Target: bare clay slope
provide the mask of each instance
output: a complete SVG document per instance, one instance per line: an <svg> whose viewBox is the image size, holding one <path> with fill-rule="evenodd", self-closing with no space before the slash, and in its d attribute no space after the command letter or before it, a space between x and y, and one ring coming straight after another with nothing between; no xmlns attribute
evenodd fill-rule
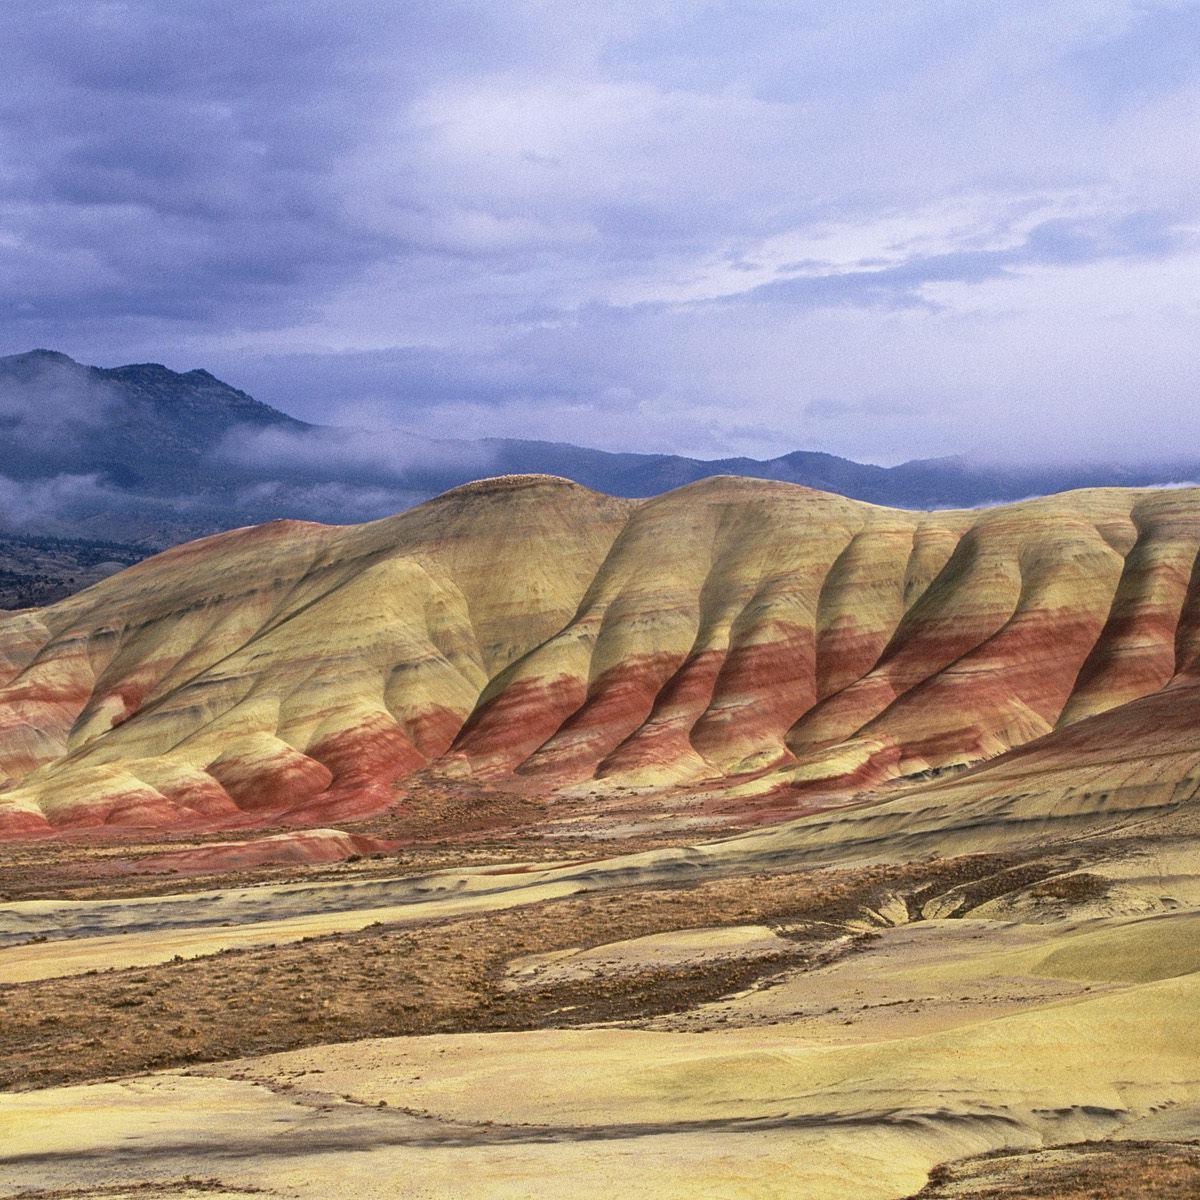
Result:
<svg viewBox="0 0 1200 1200"><path fill-rule="evenodd" d="M372 812L392 802L397 782L418 770L524 788L721 787L736 797L782 789L819 807L896 779L988 760L1000 771L1013 748L1035 742L1010 770L1052 770L1057 755L1112 758L1113 738L1129 739L1127 785L1165 727L1178 753L1151 768L1171 788L1196 771L1200 610L1200 490L1092 490L980 511L917 513L884 509L795 486L731 478L711 479L647 501L614 500L552 477L524 475L469 485L398 517L353 528L282 522L185 544L49 608L8 615L0 623L0 826L12 833L81 825L236 825L280 818L317 824Z"/></svg>

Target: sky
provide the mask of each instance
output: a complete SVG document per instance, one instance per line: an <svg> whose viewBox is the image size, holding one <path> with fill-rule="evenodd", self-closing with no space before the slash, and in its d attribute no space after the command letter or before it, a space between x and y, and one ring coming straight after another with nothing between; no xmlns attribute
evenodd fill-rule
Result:
<svg viewBox="0 0 1200 1200"><path fill-rule="evenodd" d="M803 447L881 463L956 452L999 461L1147 459L1195 451L1200 272L1200 0L696 0L483 0L358 0L5 0L0 23L0 354L48 346L97 365L156 360L181 371L201 365L259 398L314 422L411 429L428 436L545 438L613 449L764 457Z"/></svg>

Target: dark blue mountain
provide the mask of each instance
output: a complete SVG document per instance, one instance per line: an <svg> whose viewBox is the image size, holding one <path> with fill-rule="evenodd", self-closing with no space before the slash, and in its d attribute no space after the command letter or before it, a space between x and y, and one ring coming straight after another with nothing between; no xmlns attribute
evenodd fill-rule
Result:
<svg viewBox="0 0 1200 1200"><path fill-rule="evenodd" d="M607 452L568 444L514 439L462 441L314 426L259 402L201 369L179 373L153 362L106 369L83 365L55 351L39 350L0 359L0 533L102 540L114 545L156 549L191 536L280 516L346 522L385 515L476 477L506 473L546 473L564 476L606 493L634 497L657 494L708 476L733 474L797 483L881 504L918 508L972 506L1087 486L1160 484L1200 479L1200 455L1130 468L1115 464L993 467L957 458L918 460L887 468L802 449L767 461L738 457L708 461L674 455Z"/></svg>

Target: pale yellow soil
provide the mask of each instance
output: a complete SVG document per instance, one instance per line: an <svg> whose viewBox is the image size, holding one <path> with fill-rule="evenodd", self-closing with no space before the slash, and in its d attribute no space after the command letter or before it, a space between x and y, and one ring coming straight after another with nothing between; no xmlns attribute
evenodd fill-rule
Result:
<svg viewBox="0 0 1200 1200"><path fill-rule="evenodd" d="M1196 958L1200 913L1184 910L1153 915L1025 924L966 919L884 927L861 952L809 970L791 966L772 985L635 1028L605 1027L396 1038L333 1045L108 1083L0 1096L0 1195L36 1186L85 1188L201 1177L225 1186L296 1197L461 1196L485 1197L804 1197L808 1200L890 1200L917 1191L937 1163L987 1151L1113 1137L1200 1137L1200 975ZM760 952L781 936L765 926L659 935L512 962L510 972L689 961L709 947L714 957Z"/></svg>
<svg viewBox="0 0 1200 1200"><path fill-rule="evenodd" d="M788 940L766 926L733 926L716 928L700 928L649 935L586 949L577 948L521 957L513 960L508 969L509 984L517 988L567 980L582 980L615 973L632 973L658 967L676 967L703 961L756 958L784 952L790 948Z"/></svg>
<svg viewBox="0 0 1200 1200"><path fill-rule="evenodd" d="M96 971L146 966L181 958L193 958L231 949L295 942L306 938L359 930L378 923L398 924L444 918L569 895L580 889L568 883L532 883L510 890L472 895L466 891L448 898L373 907L318 910L322 900L329 902L330 896L317 896L318 911L264 920L244 920L235 903L223 897L204 911L220 919L178 928L155 926L178 914L180 897L162 897L145 903L138 913L136 930L116 935L76 936L44 942L17 944L0 950L0 984L19 983ZM286 889L260 888L255 899L266 913L306 906L312 898L297 899ZM84 925L102 904L108 912L120 912L122 901L72 902ZM327 885L343 892L341 885Z"/></svg>
<svg viewBox="0 0 1200 1200"><path fill-rule="evenodd" d="M295 1200L372 1200L386 1196L496 1200L669 1200L707 1196L812 1200L897 1200L920 1191L937 1165L1002 1149L1024 1150L1109 1139L1183 1143L1200 1138L1200 862L1188 804L1152 805L1131 820L1136 839L1051 843L1030 821L1037 801L939 787L714 843L520 871L456 870L415 877L261 887L140 899L12 905L0 933L74 935L0 950L0 972L74 970L110 966L256 944L236 978L242 995L262 981L268 1005L296 1004L290 1025L321 1020L314 997L342 998L339 954L308 957L298 938L395 920L411 938L418 922L471 913L476 937L504 939L494 976L515 986L487 993L480 978L462 986L464 1004L519 1003L541 987L538 1027L477 1023L450 1028L505 1029L332 1042L274 1054L269 1021L249 1057L115 1080L0 1095L0 1197L56 1188L95 1198L135 1184L177 1188L190 1175L228 1195L263 1193ZM785 885L768 872L834 863L853 878L871 863L911 863L911 869L876 868L869 890L846 892L836 910L728 915L733 896L704 890L753 878L758 898ZM671 976L701 979L705 971L740 982L726 989L679 988L679 1004L587 1016L598 1023L568 1029L582 990ZM519 932L560 908L612 899L663 911L680 906L671 926L612 924L524 945ZM938 841L957 849L1022 846L1021 855L969 873L910 860ZM165 969L111 988L111 1021L129 1024L173 974ZM287 991L254 956L273 940L286 945ZM1053 817L1098 819L1100 799L1079 794ZM195 981L197 1040L218 995ZM26 982L0 993L9 1012L42 987ZM812 952L771 957L797 935ZM212 959L212 973L232 975L238 956ZM440 979L462 954L447 940ZM366 960L348 945L341 960L360 972ZM104 989L105 976L60 985ZM733 962L753 965L749 975L722 974ZM1124 1200L1116 1184L1100 1200Z"/></svg>

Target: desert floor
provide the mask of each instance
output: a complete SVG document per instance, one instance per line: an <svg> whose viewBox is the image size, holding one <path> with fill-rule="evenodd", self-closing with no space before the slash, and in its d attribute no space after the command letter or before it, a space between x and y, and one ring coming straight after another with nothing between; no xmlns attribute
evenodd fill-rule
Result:
<svg viewBox="0 0 1200 1200"><path fill-rule="evenodd" d="M109 869L130 848L94 841L23 843L4 850L0 870L0 1192L0 1196L561 1197L768 1197L891 1200L901 1197L1178 1197L1200 1195L1200 870L1190 829L1140 826L1004 850L911 860L884 840L839 862L804 821L719 842L584 857L577 845L445 847L329 863L170 875Z"/></svg>

